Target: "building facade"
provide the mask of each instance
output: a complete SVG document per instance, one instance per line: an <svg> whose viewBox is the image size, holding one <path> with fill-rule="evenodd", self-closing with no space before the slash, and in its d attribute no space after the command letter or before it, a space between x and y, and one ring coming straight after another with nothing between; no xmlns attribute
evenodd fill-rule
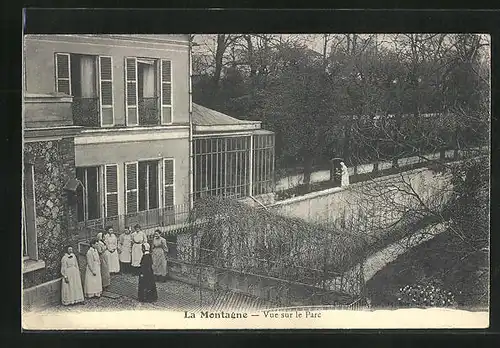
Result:
<svg viewBox="0 0 500 348"><path fill-rule="evenodd" d="M189 35L30 35L24 37L24 98L23 235L23 287L28 288L58 279L62 253L65 245L85 241L105 226L112 225L120 234L125 226L158 227L183 223L187 217L194 201L206 194L242 198L272 193L274 180L274 134L261 129L260 122L242 121L192 103L191 96L191 54Z"/></svg>

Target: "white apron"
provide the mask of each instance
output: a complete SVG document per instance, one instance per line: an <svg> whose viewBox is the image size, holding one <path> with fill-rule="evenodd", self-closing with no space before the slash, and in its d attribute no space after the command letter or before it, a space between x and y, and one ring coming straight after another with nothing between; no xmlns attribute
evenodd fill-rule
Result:
<svg viewBox="0 0 500 348"><path fill-rule="evenodd" d="M84 301L84 297L80 273L77 258L74 254L69 255L65 254L61 261L61 274L63 277L61 287L61 301L63 305L68 305L82 302Z"/></svg>
<svg viewBox="0 0 500 348"><path fill-rule="evenodd" d="M102 292L102 283L100 265L100 258L97 250L91 247L86 254L87 258L87 264L85 276L84 292L86 297L100 297ZM95 275L92 275L94 271Z"/></svg>
<svg viewBox="0 0 500 348"><path fill-rule="evenodd" d="M123 262L124 263L131 263L132 243L132 238L130 233L128 234L124 233L120 235L119 240L118 246L119 256L119 261Z"/></svg>
<svg viewBox="0 0 500 348"><path fill-rule="evenodd" d="M119 258L117 248L118 247L117 238L115 234L106 234L104 238L104 241L109 252L108 256L108 260L109 272L112 273L117 273L120 271Z"/></svg>
<svg viewBox="0 0 500 348"><path fill-rule="evenodd" d="M132 239L133 243L132 247L131 264L134 267L140 267L140 264L143 253L142 250L142 244L147 242L147 239L145 233L141 231L137 232L132 233Z"/></svg>

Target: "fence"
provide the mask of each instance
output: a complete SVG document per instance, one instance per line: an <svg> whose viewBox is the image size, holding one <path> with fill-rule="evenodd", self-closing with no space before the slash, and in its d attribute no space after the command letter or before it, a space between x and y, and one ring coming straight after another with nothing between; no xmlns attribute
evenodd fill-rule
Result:
<svg viewBox="0 0 500 348"><path fill-rule="evenodd" d="M459 150L442 150L439 152L426 154L421 156L413 156L398 159L396 167L391 160L353 165L348 168L351 183L359 182L374 179L372 178L385 176L416 169L426 167L430 165L475 157L483 155L489 155L489 147L484 147L467 148ZM296 174L282 177L277 180L276 187L276 191L277 199L280 200L304 194L304 185L303 174ZM330 169L315 170L311 175L311 182L319 186L313 191L327 189L333 187L339 186L339 183L333 183L330 179L331 176Z"/></svg>
<svg viewBox="0 0 500 348"><path fill-rule="evenodd" d="M349 305L361 296L363 286L362 267L356 272L337 273L326 269L314 269L295 264L284 264L276 261L238 255L233 255L229 257L221 257L217 255L216 250L172 242L167 242L169 249L168 258L172 277L203 287L207 287L215 291L224 291L231 290L240 292L269 301L277 305L309 305L313 304L332 305Z"/></svg>
<svg viewBox="0 0 500 348"><path fill-rule="evenodd" d="M168 230L185 229L184 223L189 220L190 208L189 204L178 205L162 208L146 210L133 213L84 221L77 225L80 240L89 240L95 237L98 233L103 231L107 226L111 226L116 231L121 232L125 226L133 227L137 224L141 226L141 229L146 230L147 234L153 229L158 228L163 231Z"/></svg>

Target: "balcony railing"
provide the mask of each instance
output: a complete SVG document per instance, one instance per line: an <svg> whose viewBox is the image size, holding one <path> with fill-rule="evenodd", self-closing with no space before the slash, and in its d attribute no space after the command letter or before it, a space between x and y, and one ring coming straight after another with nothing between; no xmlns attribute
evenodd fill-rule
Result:
<svg viewBox="0 0 500 348"><path fill-rule="evenodd" d="M112 226L118 234L122 233L125 226L132 228L138 223L142 230L147 230L148 234L155 228L175 227L176 225L180 225L188 221L190 209L190 204L181 204L174 206L143 211L129 214L83 221L78 223L79 240L87 240L96 237L97 233L103 232L106 226Z"/></svg>
<svg viewBox="0 0 500 348"><path fill-rule="evenodd" d="M158 97L152 97L148 98L139 98L138 104L139 116L139 125L160 125L160 114L158 106Z"/></svg>
<svg viewBox="0 0 500 348"><path fill-rule="evenodd" d="M190 210L189 204L182 204L169 207L147 210L125 215L125 225L132 227L136 224L139 224L142 228L165 227L183 223L187 221Z"/></svg>
<svg viewBox="0 0 500 348"><path fill-rule="evenodd" d="M91 127L100 127L99 104L99 98L84 98L74 97L72 106L73 114L74 125L80 126Z"/></svg>

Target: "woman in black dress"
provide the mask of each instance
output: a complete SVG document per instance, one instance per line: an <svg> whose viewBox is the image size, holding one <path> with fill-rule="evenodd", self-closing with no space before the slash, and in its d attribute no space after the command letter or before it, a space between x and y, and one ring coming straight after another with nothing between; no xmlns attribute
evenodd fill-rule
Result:
<svg viewBox="0 0 500 348"><path fill-rule="evenodd" d="M150 253L150 247L148 243L144 243L142 246L143 254L140 264L139 284L138 289L138 298L140 302L154 302L158 299L156 286L152 266L152 257Z"/></svg>

